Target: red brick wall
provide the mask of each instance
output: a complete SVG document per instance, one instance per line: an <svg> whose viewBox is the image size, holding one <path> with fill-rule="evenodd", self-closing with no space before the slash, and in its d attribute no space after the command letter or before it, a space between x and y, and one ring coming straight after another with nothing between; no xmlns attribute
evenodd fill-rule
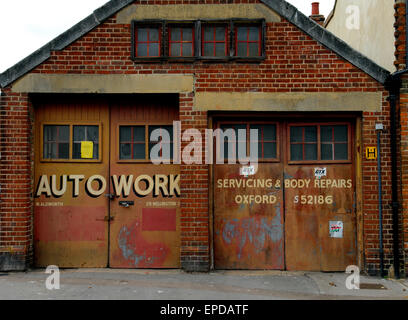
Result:
<svg viewBox="0 0 408 320"><path fill-rule="evenodd" d="M266 60L260 63L207 63L203 62L185 63L150 63L136 64L130 60L131 26L115 24L115 17L113 17L62 51L52 53L51 57L31 72L38 73L85 74L193 74L195 78L195 91L278 92L383 92L383 113L363 113L363 148L376 145L375 123L382 122L389 130L389 115L386 90L382 86L369 76L334 54L286 21L267 24L266 49ZM9 187L8 192L2 197L8 197L8 203L1 204L2 215L11 219L8 224L10 228L7 234L14 238L19 229L14 224L22 217L25 229L23 237L14 244L28 250L31 237L31 183L29 179L32 171L30 154L29 103L25 95L13 95L11 86L6 92L6 98L3 103L6 113L1 115L2 122L8 125L8 136L4 137L4 148L11 150L25 150L22 154L10 155L10 163L16 160L23 161L18 165L1 163L1 184ZM181 171L182 246L181 251L182 266L188 270L207 270L209 262L209 239L208 186L209 171L206 165L183 165ZM364 242L363 247L366 263L366 269L371 272L379 270L377 173L376 162L363 160L363 180ZM383 136L383 178L386 254L386 260L388 267L392 260L392 229L390 203L391 196L389 135L387 131ZM180 95L180 116L182 123L182 130L192 127L203 130L208 126L207 112L193 112L194 92ZM228 3L232 1L182 1L155 1L154 4L187 3ZM21 110L23 119L14 118L13 103ZM7 248L9 242L2 238L0 248ZM19 176L27 179L21 180L21 185L9 182L16 181ZM18 200L25 205L20 208L13 205ZM252 3L257 1L240 1L236 0L232 3ZM153 3L153 1L140 1L140 3ZM19 137L23 125L24 133ZM13 196L17 193L19 198Z"/></svg>
<svg viewBox="0 0 408 320"><path fill-rule="evenodd" d="M5 270L12 269L21 269L25 267L26 259L30 257L32 233L32 202L31 198L32 188L32 163L33 142L31 129L32 125L32 114L31 105L27 95L14 93L10 90L4 90L1 100L0 141L1 162L0 167L0 181L1 185L0 200L0 267Z"/></svg>

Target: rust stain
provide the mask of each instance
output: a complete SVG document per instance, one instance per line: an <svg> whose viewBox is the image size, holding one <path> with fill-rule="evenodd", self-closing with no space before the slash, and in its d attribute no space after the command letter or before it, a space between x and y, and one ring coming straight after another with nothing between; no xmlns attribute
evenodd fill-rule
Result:
<svg viewBox="0 0 408 320"><path fill-rule="evenodd" d="M124 259L135 267L143 268L152 267L160 267L166 259L169 250L165 244L157 243L149 243L140 235L140 226L139 222L136 222L130 226L123 226L120 230L118 237L118 244L121 253Z"/></svg>

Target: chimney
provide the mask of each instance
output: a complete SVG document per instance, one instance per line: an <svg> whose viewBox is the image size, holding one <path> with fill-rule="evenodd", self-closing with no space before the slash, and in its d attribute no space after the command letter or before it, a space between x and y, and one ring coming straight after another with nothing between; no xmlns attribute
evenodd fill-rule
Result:
<svg viewBox="0 0 408 320"><path fill-rule="evenodd" d="M313 2L312 5L312 13L310 17L313 20L320 25L323 25L325 20L325 19L324 15L320 15L319 8L319 2Z"/></svg>

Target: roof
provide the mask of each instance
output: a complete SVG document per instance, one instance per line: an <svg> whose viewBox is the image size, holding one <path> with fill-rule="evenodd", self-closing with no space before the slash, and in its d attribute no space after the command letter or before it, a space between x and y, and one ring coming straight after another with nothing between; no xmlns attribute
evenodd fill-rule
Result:
<svg viewBox="0 0 408 320"><path fill-rule="evenodd" d="M300 12L297 8L283 0L259 0L261 2L317 41L369 75L381 83L384 84L390 73L385 69L381 67L370 59L354 49L346 43L318 24ZM96 10L90 15L30 55L7 70L0 75L0 87L4 88L26 74L45 61L51 56L51 52L62 50L102 23L107 19L125 7L134 2L134 0L112 0Z"/></svg>

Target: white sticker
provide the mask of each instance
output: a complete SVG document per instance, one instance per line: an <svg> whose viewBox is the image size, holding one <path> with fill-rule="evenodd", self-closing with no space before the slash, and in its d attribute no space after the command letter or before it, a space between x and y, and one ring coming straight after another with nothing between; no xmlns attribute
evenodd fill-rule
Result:
<svg viewBox="0 0 408 320"><path fill-rule="evenodd" d="M341 221L330 221L329 223L329 227L330 237L333 238L343 238L343 222Z"/></svg>
<svg viewBox="0 0 408 320"><path fill-rule="evenodd" d="M240 175L247 177L251 175L255 175L256 171L255 173L255 167L253 166L245 166L240 168Z"/></svg>
<svg viewBox="0 0 408 320"><path fill-rule="evenodd" d="M321 179L319 178L323 177L327 175L327 168L314 168L314 174L316 178Z"/></svg>

